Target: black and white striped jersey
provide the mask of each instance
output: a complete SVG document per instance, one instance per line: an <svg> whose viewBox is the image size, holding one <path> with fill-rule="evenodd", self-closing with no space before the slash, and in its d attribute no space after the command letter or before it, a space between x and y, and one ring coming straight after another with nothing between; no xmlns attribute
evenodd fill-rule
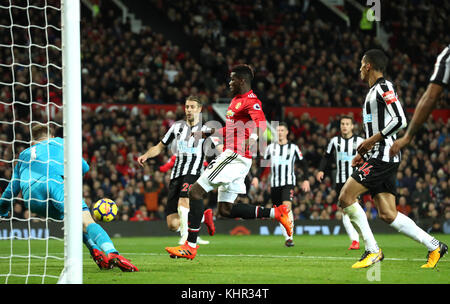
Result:
<svg viewBox="0 0 450 304"><path fill-rule="evenodd" d="M363 120L366 137L366 139L380 132L384 139L377 143L367 154L369 157L378 159L385 162L399 162L401 158L400 153L393 157L390 157L389 150L396 138L396 133L401 129L406 127L407 121L404 112L393 85L391 82L381 77L375 83L370 89L366 96L363 108Z"/></svg>
<svg viewBox="0 0 450 304"><path fill-rule="evenodd" d="M190 134L204 129L205 127L200 122L191 128L186 121L176 121L170 128L160 142L167 146L171 144L172 153L176 155L176 159L171 174L171 179L190 174L193 175L200 175L203 171L203 163L205 155L205 143L208 142L208 144L214 146L214 142L209 137L206 139L202 138L197 140Z"/></svg>
<svg viewBox="0 0 450 304"><path fill-rule="evenodd" d="M325 171L326 168L332 160L334 155L336 167L336 172L335 183L345 183L346 181L352 174L354 169L351 165L352 163L352 159L356 156L357 152L357 147L365 140L361 137L355 135L346 139L341 136L336 136L331 139L328 145L318 169L320 171Z"/></svg>
<svg viewBox="0 0 450 304"><path fill-rule="evenodd" d="M438 56L435 64L433 72L430 78L430 82L433 83L443 86L447 86L449 85L450 73L450 45L448 45Z"/></svg>
<svg viewBox="0 0 450 304"><path fill-rule="evenodd" d="M264 159L270 160L271 166L271 187L279 187L287 185L296 185L295 163L303 160L303 156L300 150L296 144L292 143L288 143L281 145L275 142L268 145L265 151L264 155ZM307 174L307 169L305 163L306 162L302 162L303 166L304 174Z"/></svg>

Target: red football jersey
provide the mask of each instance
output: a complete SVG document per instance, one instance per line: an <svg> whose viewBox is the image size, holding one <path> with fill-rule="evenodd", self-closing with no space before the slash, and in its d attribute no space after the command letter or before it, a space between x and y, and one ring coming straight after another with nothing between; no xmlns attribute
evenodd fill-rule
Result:
<svg viewBox="0 0 450 304"><path fill-rule="evenodd" d="M251 89L250 91L244 94L235 96L231 101L226 113L226 126L220 130L220 133L223 137L224 150L229 149L247 158L252 158L252 155L246 143L246 141L257 125L263 132L267 126L266 118L262 110L261 102Z"/></svg>

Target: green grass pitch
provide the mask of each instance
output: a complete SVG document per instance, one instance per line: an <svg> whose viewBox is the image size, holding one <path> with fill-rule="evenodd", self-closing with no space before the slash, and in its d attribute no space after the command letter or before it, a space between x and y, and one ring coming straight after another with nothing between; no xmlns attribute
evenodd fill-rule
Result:
<svg viewBox="0 0 450 304"><path fill-rule="evenodd" d="M101 272L84 249L84 271L83 283L88 284L350 284L450 284L450 255L444 256L435 269L421 269L420 266L425 263L427 253L425 248L411 239L399 234L375 235L379 245L385 253L385 260L367 269L352 269L351 265L359 259L364 249L348 251L349 241L347 235L329 236L295 236L295 247L285 248L282 236L238 236L218 235L204 238L210 240L210 244L201 246L195 260L171 259L163 248L167 246L176 246L178 237L114 238L113 242L120 253L132 261L141 270L136 273L123 273L118 268ZM11 273L23 275L30 274L43 275L45 262L45 273L57 277L63 264L62 260L49 259L45 260L37 257L27 258L29 256L37 256L45 252L53 256L62 256L63 244L59 241L51 241L47 243L42 241L0 241L0 274ZM10 276L7 283L25 284L25 276ZM27 283L42 283L41 276L30 276ZM450 235L440 235L434 237L450 245ZM9 257L12 243L14 254L21 257L13 257L11 265ZM46 277L44 283L56 283L56 278ZM0 283L5 283L6 277L1 275Z"/></svg>

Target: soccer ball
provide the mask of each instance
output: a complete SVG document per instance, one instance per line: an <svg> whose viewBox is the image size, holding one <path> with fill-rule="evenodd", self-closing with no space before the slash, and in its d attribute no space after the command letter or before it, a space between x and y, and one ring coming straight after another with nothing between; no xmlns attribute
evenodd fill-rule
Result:
<svg viewBox="0 0 450 304"><path fill-rule="evenodd" d="M116 204L113 200L105 198L98 200L94 205L93 210L93 214L96 219L100 221L109 222L115 219L116 216L118 212L118 208Z"/></svg>

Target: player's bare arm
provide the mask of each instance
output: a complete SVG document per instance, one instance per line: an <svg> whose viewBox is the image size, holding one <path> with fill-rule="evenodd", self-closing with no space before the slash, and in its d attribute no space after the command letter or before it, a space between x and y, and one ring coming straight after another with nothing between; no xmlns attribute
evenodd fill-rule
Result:
<svg viewBox="0 0 450 304"><path fill-rule="evenodd" d="M372 149L375 144L383 139L383 137L380 132L370 137L365 140L359 145L357 149L358 153L362 156Z"/></svg>
<svg viewBox="0 0 450 304"><path fill-rule="evenodd" d="M165 146L164 145L161 141L157 144L157 145L152 147L147 150L147 152L140 156L139 156L137 160L139 164L143 167L145 162L150 158L153 158L159 155L163 150Z"/></svg>
<svg viewBox="0 0 450 304"><path fill-rule="evenodd" d="M364 161L363 156L358 153L352 160L352 167L357 167L361 165Z"/></svg>

